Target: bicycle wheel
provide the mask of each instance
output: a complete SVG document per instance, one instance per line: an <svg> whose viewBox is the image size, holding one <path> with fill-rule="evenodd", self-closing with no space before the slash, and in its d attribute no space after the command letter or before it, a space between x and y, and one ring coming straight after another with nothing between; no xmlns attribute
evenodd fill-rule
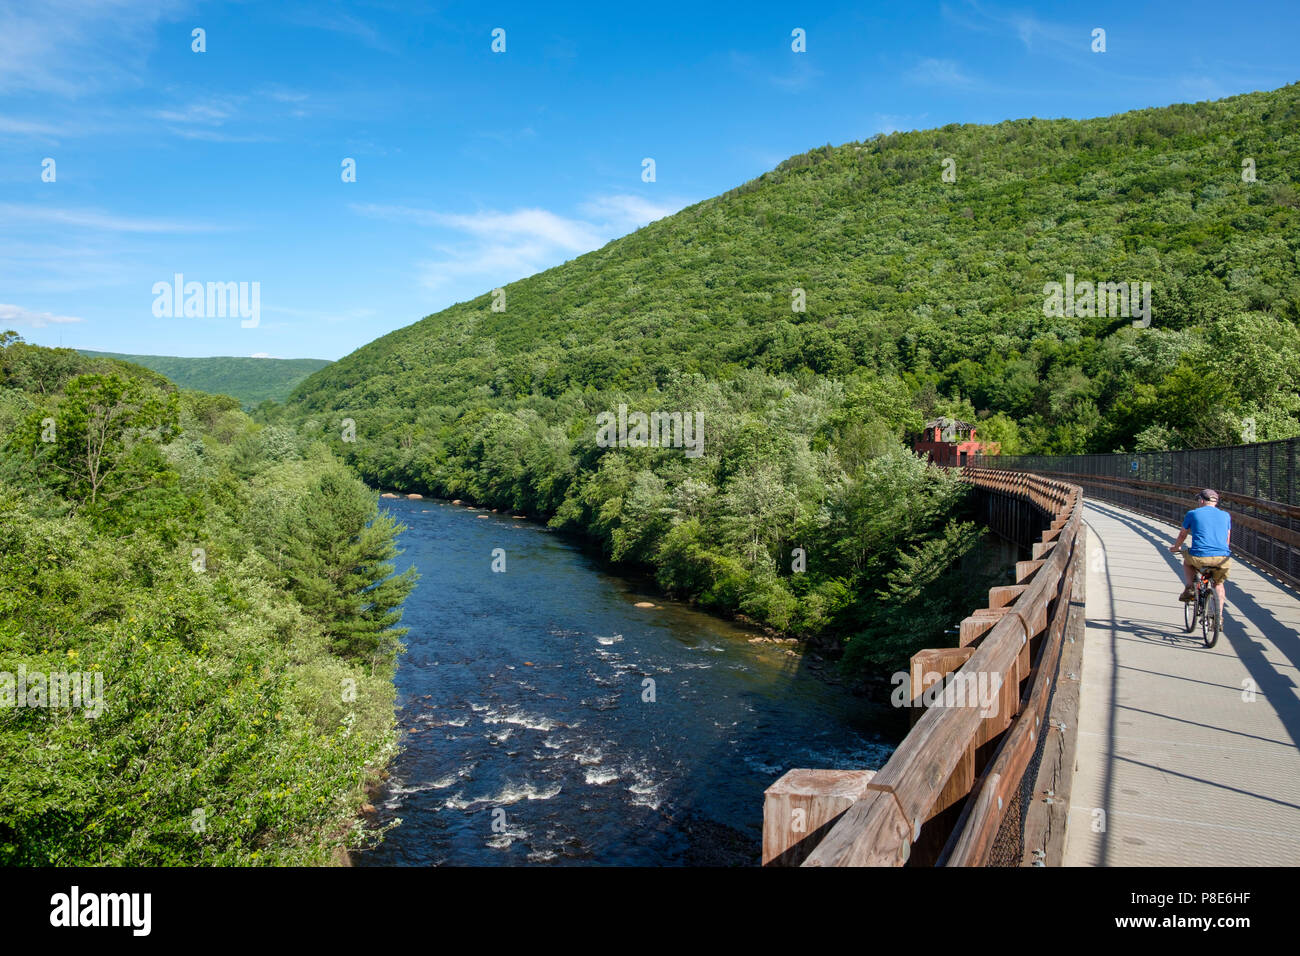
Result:
<svg viewBox="0 0 1300 956"><path fill-rule="evenodd" d="M1206 648L1213 647L1222 631L1222 616L1220 604L1217 592L1214 587L1207 588L1206 607L1203 613L1202 626L1204 641Z"/></svg>
<svg viewBox="0 0 1300 956"><path fill-rule="evenodd" d="M1193 599L1184 603L1185 625L1185 632L1189 633L1193 631L1197 622L1200 593L1194 590Z"/></svg>

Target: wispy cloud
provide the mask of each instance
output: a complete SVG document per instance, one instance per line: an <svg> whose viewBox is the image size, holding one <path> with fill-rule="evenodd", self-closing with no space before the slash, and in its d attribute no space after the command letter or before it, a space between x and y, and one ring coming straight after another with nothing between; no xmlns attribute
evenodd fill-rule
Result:
<svg viewBox="0 0 1300 956"><path fill-rule="evenodd" d="M277 86L273 86L260 90L260 94L278 102L287 103L301 103L307 101L310 97L310 93Z"/></svg>
<svg viewBox="0 0 1300 956"><path fill-rule="evenodd" d="M975 86L977 81L964 72L957 62L949 59L923 58L904 75L907 80L918 85L957 88L969 88Z"/></svg>
<svg viewBox="0 0 1300 956"><path fill-rule="evenodd" d="M823 71L810 65L810 61L802 56L797 56L789 70L769 74L767 78L769 83L781 90L789 92L795 92L803 90L813 85L823 75Z"/></svg>
<svg viewBox="0 0 1300 956"><path fill-rule="evenodd" d="M68 131L66 127L56 127L44 122L36 122L13 117L0 115L0 135L9 135L47 139L53 139L66 135Z"/></svg>
<svg viewBox="0 0 1300 956"><path fill-rule="evenodd" d="M31 92L71 97L136 82L153 47L157 24L179 10L183 3L166 0L47 0L27 3L19 2L0 5L0 93Z"/></svg>
<svg viewBox="0 0 1300 956"><path fill-rule="evenodd" d="M422 282L429 288L437 288L458 279L486 279L509 282L560 263L564 259L599 248L608 241L684 207L687 202L653 202L628 193L595 196L579 205L584 218L562 216L545 209L533 208L505 212L490 210L472 214L454 213L404 206L360 204L351 207L361 215L434 227L463 235L454 243L442 242L433 246L443 257L418 263Z"/></svg>
<svg viewBox="0 0 1300 956"><path fill-rule="evenodd" d="M168 128L174 134L186 139L214 142L267 142L272 138L264 135L229 132L224 128L227 122L240 116L240 106L247 97L234 97L212 98L190 102L181 107L159 110L153 114L154 118L170 124Z"/></svg>
<svg viewBox="0 0 1300 956"><path fill-rule="evenodd" d="M1114 54L1099 55L1092 50L1092 29L1105 25L1092 17L1071 22L1060 22L1045 20L1031 13L1001 9L973 0L968 0L959 10L946 3L941 5L941 14L946 21L971 32L1021 45L1026 53L1039 58L1047 58L1071 68L1137 87L1159 90L1163 98L1170 88L1179 89L1194 98L1211 99L1229 95L1238 88L1236 81L1240 81L1240 63L1221 63L1222 82L1207 75L1172 75L1149 71L1142 67L1126 71L1119 69ZM981 90L990 90L989 84L979 83Z"/></svg>
<svg viewBox="0 0 1300 956"><path fill-rule="evenodd" d="M322 3L314 3L291 11L284 15L287 21L297 26L319 29L340 34L354 38L371 48L385 52L393 52L385 38L374 27L357 17L342 11L337 6L331 10Z"/></svg>
<svg viewBox="0 0 1300 956"><path fill-rule="evenodd" d="M999 11L975 2L969 2L964 6L971 16L956 11L949 5L941 5L941 13L946 20L973 32L995 36L1013 36L1029 51L1037 53L1054 52L1064 57L1083 57L1090 54L1091 28L1078 25L1046 21L1034 15L1015 11Z"/></svg>
<svg viewBox="0 0 1300 956"><path fill-rule="evenodd" d="M49 325L60 324L79 323L85 321L79 317L58 315L48 312L38 312L15 305L0 303L0 328L18 325L36 328L41 328Z"/></svg>
<svg viewBox="0 0 1300 956"><path fill-rule="evenodd" d="M361 214L378 218L406 220L422 225L448 227L488 239L537 241L571 251L590 249L600 242L600 237L589 223L560 216L543 209L523 209L508 213L489 211L472 214L460 214L408 207L365 204L351 207Z"/></svg>
<svg viewBox="0 0 1300 956"><path fill-rule="evenodd" d="M639 227L672 214L684 206L680 203L670 203L654 202L639 196L623 194L615 194L596 197L581 204L580 211L598 222L615 226Z"/></svg>
<svg viewBox="0 0 1300 956"><path fill-rule="evenodd" d="M535 139L537 134L535 129L530 125L516 130L480 130L475 133L477 137L494 141L506 146L512 147L519 143Z"/></svg>
<svg viewBox="0 0 1300 956"><path fill-rule="evenodd" d="M1003 20L1013 29L1020 42L1029 50L1046 47L1080 53L1087 50L1091 31L1083 31L1066 25L1046 22L1031 15L1013 14Z"/></svg>
<svg viewBox="0 0 1300 956"><path fill-rule="evenodd" d="M263 312L284 315L297 319L305 319L315 322L335 323L364 321L375 317L380 313L372 308L358 308L328 311L305 309L269 305L263 307Z"/></svg>
<svg viewBox="0 0 1300 956"><path fill-rule="evenodd" d="M199 128L182 128L172 128L172 132L185 139L198 140L210 142L235 143L270 142L274 138L258 134L237 134L225 132L217 129Z"/></svg>
<svg viewBox="0 0 1300 956"><path fill-rule="evenodd" d="M94 210L61 208L29 204L0 203L0 222L6 226L23 227L41 224L51 224L122 233L189 233L219 231L222 227L170 220L126 217Z"/></svg>
<svg viewBox="0 0 1300 956"><path fill-rule="evenodd" d="M875 126L872 132L877 133L890 134L895 132L915 130L920 129L924 120L928 117L928 113L923 113L915 116L909 115L876 113L874 117Z"/></svg>
<svg viewBox="0 0 1300 956"><path fill-rule="evenodd" d="M768 64L752 55L730 50L730 62L733 69L752 82L757 83L765 83L786 92L796 92L809 88L823 75L823 71L813 65L805 55L790 53L791 61L780 69L773 71Z"/></svg>
<svg viewBox="0 0 1300 956"><path fill-rule="evenodd" d="M1185 95L1200 100L1210 100L1223 98L1232 94L1216 80L1207 76L1189 76L1179 78L1178 87Z"/></svg>
<svg viewBox="0 0 1300 956"><path fill-rule="evenodd" d="M179 109L160 110L154 114L156 118L175 123L196 124L219 126L236 114L236 104L226 100L209 100L190 103Z"/></svg>

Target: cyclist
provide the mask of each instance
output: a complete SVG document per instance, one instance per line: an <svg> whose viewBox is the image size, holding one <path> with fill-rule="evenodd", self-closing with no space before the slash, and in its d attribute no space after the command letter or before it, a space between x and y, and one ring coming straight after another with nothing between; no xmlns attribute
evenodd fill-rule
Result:
<svg viewBox="0 0 1300 956"><path fill-rule="evenodd" d="M1211 568L1220 609L1226 611L1224 584L1230 569L1229 544L1231 519L1229 514L1218 509L1219 494L1208 488L1200 491L1196 497L1199 506L1187 512L1182 523L1182 529L1169 552L1183 554L1185 587L1179 599L1184 602L1193 601L1195 596L1195 577L1200 568ZM1193 539L1190 549L1181 545L1190 532Z"/></svg>

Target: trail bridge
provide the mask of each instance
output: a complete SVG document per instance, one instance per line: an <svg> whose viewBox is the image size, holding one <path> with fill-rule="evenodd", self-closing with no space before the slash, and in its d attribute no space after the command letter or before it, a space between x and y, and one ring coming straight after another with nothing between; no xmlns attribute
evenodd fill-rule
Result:
<svg viewBox="0 0 1300 956"><path fill-rule="evenodd" d="M765 795L763 861L767 865L1259 865L1300 863L1300 482L1300 439L1227 448L1129 455L988 458L962 470L989 527L1029 552L1016 566L1016 584L991 589L988 605L960 622L957 647L920 651L913 657L908 691L918 719L881 770L792 769ZM1167 551L1201 487L1215 487L1234 522L1224 635L1212 649L1183 629L1181 559Z"/></svg>

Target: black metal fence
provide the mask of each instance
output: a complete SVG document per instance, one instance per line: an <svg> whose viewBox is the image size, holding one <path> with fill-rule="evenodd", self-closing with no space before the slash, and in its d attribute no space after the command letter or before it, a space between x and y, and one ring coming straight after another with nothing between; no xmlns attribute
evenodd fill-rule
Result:
<svg viewBox="0 0 1300 956"><path fill-rule="evenodd" d="M1180 525L1185 512L1196 506L1195 495L1201 488L1213 488L1220 493L1220 507L1233 514L1232 552L1277 575L1292 586L1300 589L1300 438L1246 445L1177 451L1067 456L977 456L974 466L1025 471L1066 479L1082 486L1087 497L1109 502Z"/></svg>

